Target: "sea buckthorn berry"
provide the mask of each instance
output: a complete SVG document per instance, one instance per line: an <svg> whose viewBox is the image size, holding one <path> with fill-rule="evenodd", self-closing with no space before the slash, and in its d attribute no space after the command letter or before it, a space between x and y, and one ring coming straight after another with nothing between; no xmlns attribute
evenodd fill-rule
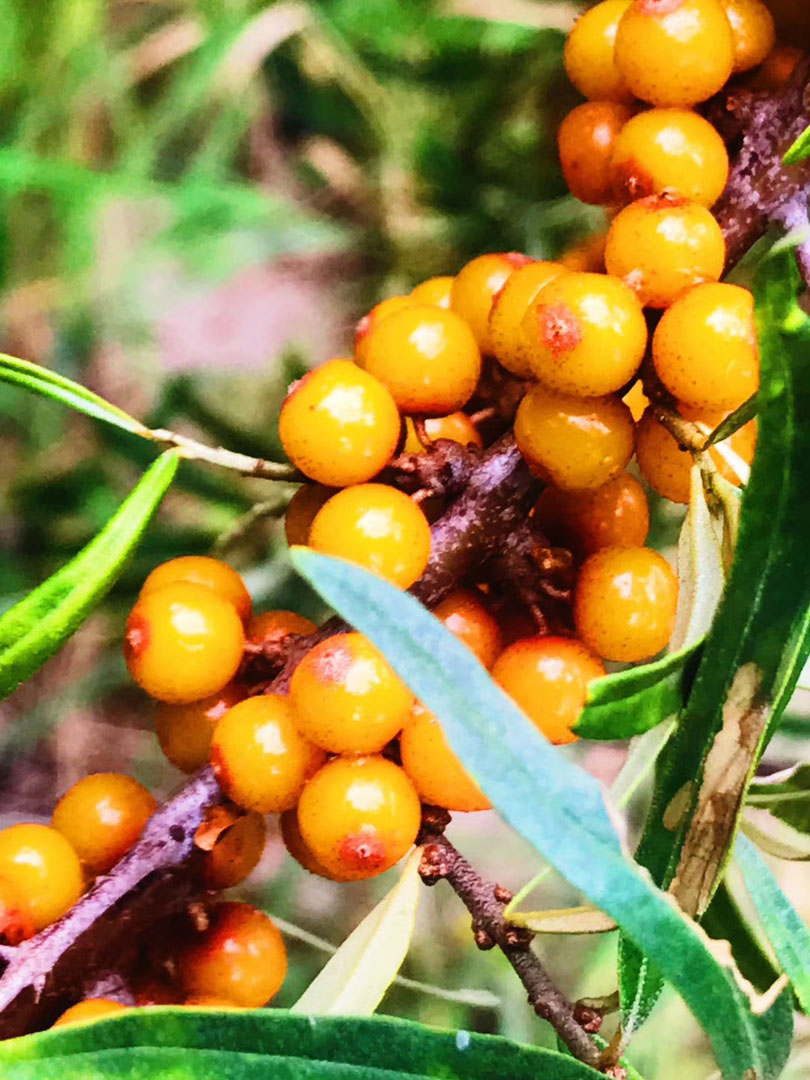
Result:
<svg viewBox="0 0 810 1080"><path fill-rule="evenodd" d="M207 994L193 994L186 997L182 1004L185 1008L207 1008L221 1010L239 1010L243 1007L223 997Z"/></svg>
<svg viewBox="0 0 810 1080"><path fill-rule="evenodd" d="M633 96L615 61L615 41L619 22L630 5L631 0L603 0L578 18L566 41L564 56L565 67L569 78L576 88L588 99L612 101L628 104L632 102Z"/></svg>
<svg viewBox="0 0 810 1080"><path fill-rule="evenodd" d="M728 155L724 142L713 125L696 113L687 109L668 108L647 110L627 121L616 138L610 165L610 175L614 194L619 201L627 202L643 197L667 193L691 199L706 207L712 206L725 188L729 167Z"/></svg>
<svg viewBox="0 0 810 1080"><path fill-rule="evenodd" d="M693 455L680 447L677 440L655 416L651 407L645 413L638 426L636 455L639 467L645 479L656 492L671 501L686 504L690 501L691 483L691 470L694 463ZM730 436L722 445L727 447L746 464L751 464L756 446L756 422L752 420ZM721 475L731 483L740 486L741 480L717 445L709 450L709 457ZM725 417L725 413L699 413L681 404L679 408L683 418L702 422L712 431Z"/></svg>
<svg viewBox="0 0 810 1080"><path fill-rule="evenodd" d="M295 612L286 610L274 610L255 615L249 622L246 629L247 641L255 645L272 645L280 642L289 635L309 635L317 630L316 624L306 617Z"/></svg>
<svg viewBox="0 0 810 1080"><path fill-rule="evenodd" d="M753 296L746 288L726 283L711 283L690 289L665 312L653 336L653 358L656 371L664 385L677 400L695 409L710 410L734 410L758 390L759 382L759 363L754 318Z"/></svg>
<svg viewBox="0 0 810 1080"><path fill-rule="evenodd" d="M801 49L783 45L777 45L772 49L763 62L761 69L756 74L751 83L752 88L770 91L781 89L788 83L798 62L804 57L805 53Z"/></svg>
<svg viewBox="0 0 810 1080"><path fill-rule="evenodd" d="M621 398L630 410L634 421L638 422L649 404L649 400L644 391L643 383L640 378L633 385L628 392Z"/></svg>
<svg viewBox="0 0 810 1080"><path fill-rule="evenodd" d="M493 299L489 319L489 339L492 353L504 368L521 378L531 378L532 374L523 338L522 321L530 304L545 286L568 271L559 262L537 261L515 271L508 279Z"/></svg>
<svg viewBox="0 0 810 1080"><path fill-rule="evenodd" d="M15 946L34 935L35 929L30 907L18 887L5 878L0 878L0 943L11 946Z"/></svg>
<svg viewBox="0 0 810 1080"><path fill-rule="evenodd" d="M584 643L598 655L609 660L631 662L649 659L666 646L673 632L678 595L678 579L669 564L658 552L646 547L603 549L590 556L582 566L575 590L574 618L577 631Z"/></svg>
<svg viewBox="0 0 810 1080"><path fill-rule="evenodd" d="M181 705L158 704L156 719L156 734L163 753L172 764L185 773L192 773L205 765L209 757L212 736L217 723L228 710L244 698L244 690L235 683L228 683L219 691L202 700Z"/></svg>
<svg viewBox="0 0 810 1080"><path fill-rule="evenodd" d="M263 1007L280 989L287 971L287 954L283 939L276 925L262 912L248 904L228 901L217 904L211 914L208 929L180 950L177 962L179 980L187 994L225 999L245 1008Z"/></svg>
<svg viewBox="0 0 810 1080"><path fill-rule="evenodd" d="M526 714L551 743L562 746L578 738L572 731L586 701L589 681L606 674L603 665L583 644L573 639L547 636L536 636L515 642L502 653L493 669L493 678Z"/></svg>
<svg viewBox="0 0 810 1080"><path fill-rule="evenodd" d="M417 285L410 293L411 300L423 304L434 305L446 309L450 309L450 296L454 278L448 275L430 278Z"/></svg>
<svg viewBox="0 0 810 1080"><path fill-rule="evenodd" d="M111 773L97 773L86 776L71 787L58 802L53 813L52 824L71 844L88 873L93 876L105 873L130 849L141 833L147 821L157 808L156 801L149 791L133 778L123 774Z"/></svg>
<svg viewBox="0 0 810 1080"><path fill-rule="evenodd" d="M577 199L589 204L608 205L616 201L611 172L611 161L619 134L633 114L627 107L615 102L587 102L568 113L558 130L558 148L563 175L570 191Z"/></svg>
<svg viewBox="0 0 810 1080"><path fill-rule="evenodd" d="M424 304L413 304L388 316L369 333L364 354L357 361L389 389L399 409L406 414L441 416L460 409L473 394L481 372L480 353L471 329L456 312Z"/></svg>
<svg viewBox="0 0 810 1080"><path fill-rule="evenodd" d="M352 879L332 873L318 861L304 840L299 826L297 809L291 809L281 814L279 821L282 839L289 854L305 869L309 872L333 881L344 881Z"/></svg>
<svg viewBox="0 0 810 1080"><path fill-rule="evenodd" d="M460 588L453 591L433 609L433 613L444 625L447 629L474 653L484 667L490 669L502 648L502 637L499 623L486 605L481 595L474 590Z"/></svg>
<svg viewBox="0 0 810 1080"><path fill-rule="evenodd" d="M355 330L354 343L354 352L355 358L360 365L364 367L363 360L367 340L370 333L381 321L389 315L405 307L412 306L416 301L410 296L401 295L388 298L381 301L359 320Z"/></svg>
<svg viewBox="0 0 810 1080"><path fill-rule="evenodd" d="M202 873L204 884L209 888L219 890L233 887L246 879L258 864L264 850L266 839L266 820L258 813L251 811L239 818L218 837L212 849L206 854L203 864Z"/></svg>
<svg viewBox="0 0 810 1080"><path fill-rule="evenodd" d="M365 484L341 491L328 501L315 517L310 533L310 544L315 550L352 561L404 589L409 587L424 573L430 554L430 528L422 511L407 495L391 487L379 484Z"/></svg>
<svg viewBox="0 0 810 1080"><path fill-rule="evenodd" d="M345 754L378 752L399 733L410 711L414 696L378 649L360 633L346 633L333 636L315 645L296 666L290 684L290 696L298 728L307 739L328 752Z"/></svg>
<svg viewBox="0 0 810 1080"><path fill-rule="evenodd" d="M604 254L607 231L600 231L591 234L564 250L558 258L559 264L569 270L579 272L600 273L605 271Z"/></svg>
<svg viewBox="0 0 810 1080"><path fill-rule="evenodd" d="M350 361L334 360L310 372L294 384L283 405L279 420L279 433L286 454L297 468L317 482L336 488L364 482L379 472L392 457L400 436L401 422L398 410L391 393L379 380Z"/></svg>
<svg viewBox="0 0 810 1080"><path fill-rule="evenodd" d="M528 359L535 377L552 390L581 397L595 397L615 392L628 383L640 366L647 345L647 324L639 301L631 288L621 282L602 274L566 273L545 286L530 305L521 323Z"/></svg>
<svg viewBox="0 0 810 1080"><path fill-rule="evenodd" d="M638 97L656 106L690 106L706 100L721 89L731 75L734 61L734 49L731 28L720 0L634 0L620 21L615 41L616 63L631 91Z"/></svg>
<svg viewBox="0 0 810 1080"><path fill-rule="evenodd" d="M732 31L734 54L734 73L748 71L763 62L773 48L775 41L775 27L773 15L761 0L721 0Z"/></svg>
<svg viewBox="0 0 810 1080"><path fill-rule="evenodd" d="M357 880L375 876L395 865L414 843L419 829L421 814L419 798L410 780L400 767L379 755L336 758L327 763L307 784L298 803L298 819L302 837L317 862L330 874L345 880Z"/></svg>
<svg viewBox="0 0 810 1080"><path fill-rule="evenodd" d="M464 446L474 446L480 449L483 447L483 440L476 426L467 414L459 411L444 417L429 418L424 421L425 432L431 442L441 439L450 440ZM424 453L428 448L419 440L412 418L406 418L406 436L404 451L408 453Z"/></svg>
<svg viewBox="0 0 810 1080"><path fill-rule="evenodd" d="M244 648L244 633L242 623L233 605L210 588L186 582L179 582L140 597L131 611L126 624L124 647L125 660L134 681L152 697L168 703L183 704L200 700L221 690L234 676L242 659Z"/></svg>
<svg viewBox="0 0 810 1080"><path fill-rule="evenodd" d="M307 545L310 528L315 516L328 499L335 495L336 489L319 484L302 484L294 494L287 508L284 523L286 540L289 545Z"/></svg>
<svg viewBox="0 0 810 1080"><path fill-rule="evenodd" d="M118 1014L127 1010L130 1007L110 998L99 997L86 999L70 1007L62 1013L52 1026L56 1027L79 1023L85 1023Z"/></svg>
<svg viewBox="0 0 810 1080"><path fill-rule="evenodd" d="M553 487L545 488L535 506L534 515L543 533L553 542L582 555L587 555L606 547L635 547L644 545L649 529L649 507L644 488L632 475L625 471L597 489L583 492L565 492Z"/></svg>
<svg viewBox="0 0 810 1080"><path fill-rule="evenodd" d="M325 759L325 754L299 732L293 708L288 697L275 694L264 694L249 698L230 709L218 723L212 740L211 762L218 783L228 797L239 806L263 814L280 812L294 806L307 779L318 769Z"/></svg>
<svg viewBox="0 0 810 1080"><path fill-rule="evenodd" d="M40 930L57 920L77 901L83 890L83 876L78 856L67 839L54 828L36 823L20 823L0 831L0 877L8 882L28 908L35 930Z"/></svg>
<svg viewBox="0 0 810 1080"><path fill-rule="evenodd" d="M735 469L735 458L739 458L745 467L751 465L756 449L758 432L756 419L752 419L734 432L727 439L713 445L708 452L708 456L721 476L737 487L747 478ZM730 415L730 411L711 411L699 410L680 402L677 408L684 419L701 424L710 434ZM732 452L727 455L723 450Z"/></svg>
<svg viewBox="0 0 810 1080"><path fill-rule="evenodd" d="M184 582L207 587L211 589L234 606L240 618L244 621L250 616L252 609L252 600L243 580L239 574L228 565L220 560L205 556L183 556L168 561L155 568L146 578L140 592L142 598L158 590L179 582Z"/></svg>
<svg viewBox="0 0 810 1080"><path fill-rule="evenodd" d="M451 749L436 716L421 705L416 704L400 739L402 765L420 797L424 802L454 811L467 812L491 809L491 804Z"/></svg>
<svg viewBox="0 0 810 1080"><path fill-rule="evenodd" d="M719 225L709 210L695 202L675 196L655 195L638 200L626 207L614 218L608 233L605 254L607 271L634 289L643 305L658 308L668 307L685 290L699 283L716 281L722 273L725 259L725 241Z"/></svg>
<svg viewBox="0 0 810 1080"><path fill-rule="evenodd" d="M598 488L623 470L632 456L634 445L634 426L630 412L626 405L615 397L583 398L559 394L537 385L528 392L519 406L514 427L516 442L528 464L536 473L559 488L572 491Z"/></svg>
<svg viewBox="0 0 810 1080"><path fill-rule="evenodd" d="M531 263L530 257L517 252L483 254L469 261L455 277L451 291L451 307L470 327L482 353L490 353L490 344L488 332L488 320L493 299L514 271Z"/></svg>

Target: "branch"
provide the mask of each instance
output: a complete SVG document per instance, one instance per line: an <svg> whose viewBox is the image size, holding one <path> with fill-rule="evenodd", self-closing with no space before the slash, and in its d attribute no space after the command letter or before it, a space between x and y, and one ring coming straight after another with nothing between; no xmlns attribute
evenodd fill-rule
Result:
<svg viewBox="0 0 810 1080"><path fill-rule="evenodd" d="M550 1023L575 1057L595 1068L599 1068L602 1060L601 1051L581 1025L576 1007L554 983L538 957L531 949L532 934L524 929L511 926L504 920L504 907L511 897L508 892L482 878L474 868L444 835L440 824L427 818L419 843L423 844L420 874L427 885L432 885L441 879L447 881L472 916L473 933L478 947L484 949L499 947L525 987L529 1001L536 1014Z"/></svg>

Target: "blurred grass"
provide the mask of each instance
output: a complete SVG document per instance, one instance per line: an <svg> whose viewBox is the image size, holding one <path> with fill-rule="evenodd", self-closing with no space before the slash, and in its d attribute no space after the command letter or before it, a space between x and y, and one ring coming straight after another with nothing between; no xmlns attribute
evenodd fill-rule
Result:
<svg viewBox="0 0 810 1080"><path fill-rule="evenodd" d="M575 100L560 71L563 34L577 7L565 0L281 0L43 0L35 6L0 0L0 302L3 348L77 378L156 426L170 426L251 454L279 456L276 417L287 384L309 365L346 350L354 321L373 302L433 274L452 272L481 251L517 249L548 258L603 219L566 194L553 152L556 123ZM187 463L143 545L102 609L59 656L0 708L0 818L49 817L55 796L90 769L130 770L163 795L181 780L156 750L148 704L128 683L119 648L122 620L146 572L175 553L206 552L253 502L267 498L267 486ZM76 552L105 522L150 456L148 446L0 385L0 611ZM551 1042L549 1030L533 1018L503 958L472 949L466 917L453 897L439 889L426 894L406 974L450 988L487 988L501 1000L499 1008L473 1008L394 988L383 1009L423 1020ZM341 887L311 877L284 856L276 836L247 892L270 910L338 943L373 903L387 881ZM667 1000L639 1041L638 1064L657 1080L706 1078L712 1069L699 1035L677 1000ZM316 615L317 603L291 575L278 523L264 522L232 553L259 607L288 606ZM503 884L518 887L537 870L537 857L489 814L454 825L460 846ZM540 947L564 988L573 995L608 993L614 988L614 940L544 939ZM324 961L311 947L293 942L291 972L281 1003L290 1003ZM577 900L553 877L537 902L551 907ZM622 750L599 747L593 767L614 770Z"/></svg>

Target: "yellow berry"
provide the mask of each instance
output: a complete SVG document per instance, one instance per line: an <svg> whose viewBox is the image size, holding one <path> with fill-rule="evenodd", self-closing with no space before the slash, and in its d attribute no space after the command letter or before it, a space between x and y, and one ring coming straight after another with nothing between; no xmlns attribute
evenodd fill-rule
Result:
<svg viewBox="0 0 810 1080"><path fill-rule="evenodd" d="M71 844L89 874L96 875L106 873L133 845L140 835L147 821L157 808L156 801L149 791L133 778L123 774L109 773L97 773L86 776L71 787L59 801L53 813L52 824Z"/></svg>
<svg viewBox="0 0 810 1080"><path fill-rule="evenodd" d="M491 804L451 749L435 715L417 703L414 707L400 738L400 747L403 767L423 802L455 811L468 812L491 809Z"/></svg>
<svg viewBox="0 0 810 1080"><path fill-rule="evenodd" d="M17 824L0 831L0 876L18 890L20 896L29 909L35 930L40 930L56 921L80 898L84 884L81 866L77 854L67 839L55 829L41 824L24 823Z"/></svg>

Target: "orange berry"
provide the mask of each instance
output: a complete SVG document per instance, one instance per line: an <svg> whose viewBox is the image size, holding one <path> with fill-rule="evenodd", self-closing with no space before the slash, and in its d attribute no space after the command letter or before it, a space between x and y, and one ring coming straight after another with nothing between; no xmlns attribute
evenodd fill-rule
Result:
<svg viewBox="0 0 810 1080"><path fill-rule="evenodd" d="M566 273L545 286L530 305L522 322L527 357L535 377L552 390L581 397L602 396L621 389L638 370L647 345L647 326L641 306L632 289L607 275L582 273Z"/></svg>
<svg viewBox="0 0 810 1080"><path fill-rule="evenodd" d="M70 1007L62 1013L52 1026L56 1027L78 1023L85 1023L93 1021L126 1011L129 1007L113 999L100 997L86 999Z"/></svg>
<svg viewBox="0 0 810 1080"><path fill-rule="evenodd" d="M697 286L685 293L664 314L653 336L653 358L656 371L665 386L676 399L690 407L703 410L734 410L758 390L759 382L759 362L754 317L753 297L746 288L726 283L714 283Z"/></svg>
<svg viewBox="0 0 810 1080"><path fill-rule="evenodd" d="M682 450L676 439L654 415L654 410L649 408L638 425L636 454L639 467L645 479L656 492L671 501L686 504L690 501L691 471L695 457L687 450ZM756 445L756 422L752 420L733 434L721 445L726 446L747 464L752 461ZM726 460L718 446L713 446L709 452L709 457L723 477L739 487L740 478ZM724 413L699 413L681 405L679 409L684 418L702 422L711 432L726 417Z"/></svg>
<svg viewBox="0 0 810 1080"><path fill-rule="evenodd" d="M585 644L597 654L609 660L631 662L650 659L667 645L674 629L678 592L678 579L667 561L657 551L644 547L603 549L590 556L582 566L575 590L574 617L577 631Z"/></svg>
<svg viewBox="0 0 810 1080"><path fill-rule="evenodd" d="M191 773L203 767L209 759L211 741L216 724L229 709L243 699L245 695L242 688L233 683L228 683L219 691L199 701L181 705L158 704L156 719L156 733L162 751L170 762L185 773Z"/></svg>
<svg viewBox="0 0 810 1080"><path fill-rule="evenodd" d="M182 1004L185 1008L207 1008L219 1010L237 1010L243 1007L238 1005L226 998L215 995L207 994L193 994L186 997Z"/></svg>
<svg viewBox="0 0 810 1080"><path fill-rule="evenodd" d="M295 466L318 483L338 487L361 483L376 475L389 461L400 439L401 421L395 401L386 386L375 377L348 360L333 360L307 374L292 387L283 405L279 419L279 434L286 453Z"/></svg>
<svg viewBox="0 0 810 1080"><path fill-rule="evenodd" d="M400 410L408 414L440 416L460 409L473 394L481 372L481 358L473 333L465 321L455 312L424 304L412 304L389 315L369 332L362 357L357 358L364 369L387 386Z"/></svg>
<svg viewBox="0 0 810 1080"><path fill-rule="evenodd" d="M582 202L599 205L608 205L615 201L610 165L619 134L633 114L627 107L614 101L588 102L575 108L567 114L558 131L558 148L563 176L572 194Z"/></svg>
<svg viewBox="0 0 810 1080"><path fill-rule="evenodd" d="M490 669L501 649L502 639L500 627L497 620L488 609L480 593L475 590L460 588L453 591L433 609L433 613L445 626L449 631L471 650L484 667Z"/></svg>
<svg viewBox="0 0 810 1080"><path fill-rule="evenodd" d="M301 833L296 808L283 812L280 816L279 822L282 839L289 854L305 869L309 872L329 880L338 881L353 880L332 873L316 859L312 852L305 842Z"/></svg>
<svg viewBox="0 0 810 1080"><path fill-rule="evenodd" d="M726 16L731 26L734 52L734 72L738 73L746 71L762 63L774 47L776 34L773 15L761 0L722 0Z"/></svg>
<svg viewBox="0 0 810 1080"><path fill-rule="evenodd" d="M658 308L668 307L681 294L693 285L717 280L722 273L725 259L725 241L719 225L709 210L690 200L664 195L655 195L638 200L626 207L614 218L608 233L605 252L606 269L635 290L642 305Z"/></svg>
<svg viewBox="0 0 810 1080"><path fill-rule="evenodd" d="M387 316L401 309L412 305L417 302L413 297L404 295L397 295L381 301L359 320L355 330L354 343L354 356L359 366L364 367L364 356L368 337L372 330Z"/></svg>
<svg viewBox="0 0 810 1080"><path fill-rule="evenodd" d="M616 63L627 84L636 96L657 106L690 106L706 100L721 89L731 75L734 61L734 49L731 28L720 0L634 0L620 21L615 41Z"/></svg>
<svg viewBox="0 0 810 1080"><path fill-rule="evenodd" d="M400 747L403 767L421 799L427 803L454 811L467 812L491 809L491 804L449 746L438 719L420 704L416 704L400 738Z"/></svg>
<svg viewBox="0 0 810 1080"><path fill-rule="evenodd" d="M420 826L421 810L418 795L404 771L392 762L377 755L336 758L328 762L307 784L298 803L298 821L303 839L316 861L331 874L346 880L356 880L376 876L396 864L414 843Z"/></svg>
<svg viewBox="0 0 810 1080"><path fill-rule="evenodd" d="M629 409L616 397L582 398L558 394L538 385L530 390L522 400L517 413L514 430L518 447L532 469L540 476L562 489L572 491L598 488L623 470L632 456L634 444L634 426Z"/></svg>
<svg viewBox="0 0 810 1080"><path fill-rule="evenodd" d="M241 620L245 621L250 616L252 608L252 600L243 580L237 572L221 560L204 556L183 556L168 561L155 568L146 578L140 592L141 598L167 586L182 582L208 587L234 606Z"/></svg>
<svg viewBox="0 0 810 1080"><path fill-rule="evenodd" d="M156 801L149 791L133 778L123 774L111 773L95 773L85 777L72 786L56 804L51 823L71 844L86 870L92 876L106 873L135 843L149 818L157 808Z"/></svg>
<svg viewBox="0 0 810 1080"><path fill-rule="evenodd" d="M421 304L431 304L446 309L450 309L450 295L454 279L453 276L439 276L427 279L415 287L409 295L412 300Z"/></svg>
<svg viewBox="0 0 810 1080"><path fill-rule="evenodd" d="M604 254L607 232L601 231L589 235L563 251L558 260L559 264L571 271L601 273L605 271Z"/></svg>
<svg viewBox="0 0 810 1080"><path fill-rule="evenodd" d="M11 946L15 946L34 935L35 929L30 907L19 888L10 881L4 878L0 878L0 943Z"/></svg>
<svg viewBox="0 0 810 1080"><path fill-rule="evenodd" d="M514 642L500 655L493 669L493 678L516 703L550 742L558 746L573 742L577 737L571 729L578 719L586 700L589 681L606 674L603 665L582 643L573 639L547 636L538 636Z"/></svg>
<svg viewBox="0 0 810 1080"><path fill-rule="evenodd" d="M382 750L400 731L410 711L414 696L378 649L360 633L344 633L329 638L315 645L296 666L290 685L290 698L300 732L314 744L333 753L374 753Z"/></svg>
<svg viewBox="0 0 810 1080"><path fill-rule="evenodd" d="M483 447L483 440L476 426L467 414L459 411L444 417L429 418L424 421L426 435L433 441L444 439L456 442L463 446L473 445L480 449ZM427 449L418 438L412 419L406 417L406 437L404 451L410 453L424 453Z"/></svg>
<svg viewBox="0 0 810 1080"><path fill-rule="evenodd" d="M20 823L0 831L0 876L18 893L20 900L28 909L35 930L40 930L56 921L77 901L83 890L84 882L79 858L68 840L54 828L36 823Z"/></svg>
<svg viewBox="0 0 810 1080"><path fill-rule="evenodd" d="M285 529L285 535L288 545L307 545L310 528L316 514L329 498L336 493L336 489L318 484L302 484L294 494L287 508L284 521Z"/></svg>
<svg viewBox="0 0 810 1080"><path fill-rule="evenodd" d="M294 710L288 697L275 694L264 694L249 698L230 709L216 726L211 747L211 763L218 783L228 797L239 806L263 814L280 812L294 806L306 781L323 763L326 755L298 731Z"/></svg>
<svg viewBox="0 0 810 1080"><path fill-rule="evenodd" d="M752 81L752 88L770 91L781 89L788 83L798 62L804 57L805 53L801 49L783 45L776 45L765 59L760 70Z"/></svg>
<svg viewBox="0 0 810 1080"><path fill-rule="evenodd" d="M276 925L262 912L248 904L229 901L217 904L211 914L208 928L179 952L177 965L179 980L189 996L224 999L244 1008L258 1008L263 1006L277 993L283 982L287 968L287 954L283 939Z"/></svg>
<svg viewBox="0 0 810 1080"><path fill-rule="evenodd" d="M317 629L316 624L306 617L295 612L286 610L274 610L261 613L254 616L247 625L246 634L247 640L254 645L274 644L281 641L289 635L308 635L314 633Z"/></svg>
<svg viewBox="0 0 810 1080"><path fill-rule="evenodd" d="M526 344L523 338L522 321L530 304L545 286L567 272L559 262L537 261L515 271L507 280L493 299L489 319L489 339L492 353L503 367L521 378L531 378L532 374L526 351Z"/></svg>
<svg viewBox="0 0 810 1080"><path fill-rule="evenodd" d="M493 299L513 272L532 261L529 257L517 252L486 254L477 257L468 262L455 277L451 291L451 307L471 328L480 350L484 353L491 352L488 331L488 320Z"/></svg>
<svg viewBox="0 0 810 1080"><path fill-rule="evenodd" d="M179 582L139 597L128 618L125 631L124 652L126 663L133 678L150 696L169 703L181 704L197 701L221 690L235 675L243 656L244 634L242 623L233 605L210 588L186 582Z"/></svg>
<svg viewBox="0 0 810 1080"><path fill-rule="evenodd" d="M554 542L581 555L587 555L606 547L636 547L644 544L649 530L649 510L647 497L642 486L632 475L625 471L597 489L583 492L567 492L551 487L545 489L535 505L534 514L544 534Z"/></svg>
<svg viewBox="0 0 810 1080"><path fill-rule="evenodd" d="M645 394L642 380L638 379L633 385L629 391L623 396L623 400L630 410L634 421L637 423L649 404L649 401Z"/></svg>
<svg viewBox="0 0 810 1080"><path fill-rule="evenodd" d="M578 18L566 41L564 56L565 67L569 78L576 88L588 99L618 102L628 104L632 102L633 96L615 61L615 42L619 22L630 5L631 0L603 0Z"/></svg>
<svg viewBox="0 0 810 1080"><path fill-rule="evenodd" d="M724 189L728 177L729 161L725 144L713 125L692 110L676 108L664 108L645 111L629 119L616 137L610 164L610 175L614 195L623 203L643 197L667 193L690 199L706 207L712 206Z"/></svg>
<svg viewBox="0 0 810 1080"><path fill-rule="evenodd" d="M202 870L203 882L207 888L219 890L233 887L246 879L258 864L264 850L266 839L266 820L258 813L251 811L239 818L221 833L213 847L205 856Z"/></svg>
<svg viewBox="0 0 810 1080"><path fill-rule="evenodd" d="M405 494L391 487L379 484L365 484L341 491L328 501L315 517L310 534L310 544L317 551L352 561L404 589L410 587L424 572L430 556L430 528L422 510Z"/></svg>

